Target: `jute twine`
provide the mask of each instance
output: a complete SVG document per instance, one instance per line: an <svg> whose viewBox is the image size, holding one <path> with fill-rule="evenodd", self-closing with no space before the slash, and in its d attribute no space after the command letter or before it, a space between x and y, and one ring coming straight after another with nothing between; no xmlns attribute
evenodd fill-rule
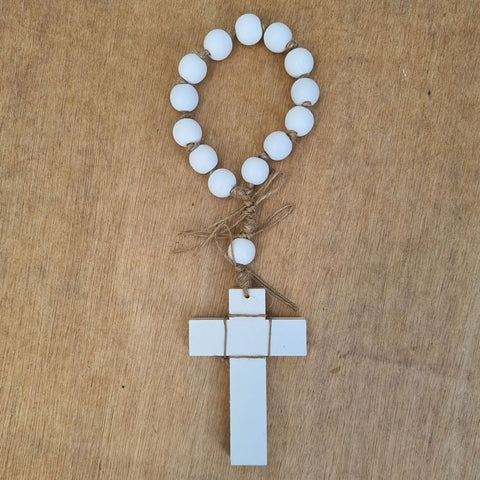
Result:
<svg viewBox="0 0 480 480"><path fill-rule="evenodd" d="M239 264L229 257L226 249L222 244L222 240L229 240L230 244L234 238L245 238L249 239L271 228L283 220L294 211L294 205L285 205L279 208L261 224L257 223L258 208L263 202L278 191L286 183L284 174L272 170L266 182L258 188L250 184L234 187L230 193L232 197L242 201L242 205L228 215L202 230L187 230L179 233L177 237L177 244L174 250L175 254L199 249L206 245L213 240L226 260L234 266L239 286L243 291L245 298L249 296L248 290L256 283L263 287L271 294L283 302L293 310L297 310L296 305L286 297L280 293L247 266ZM189 239L193 239L195 244L185 247L185 242ZM197 144L191 144L186 147L189 152L196 148ZM291 132L287 132L293 141L297 135Z"/></svg>

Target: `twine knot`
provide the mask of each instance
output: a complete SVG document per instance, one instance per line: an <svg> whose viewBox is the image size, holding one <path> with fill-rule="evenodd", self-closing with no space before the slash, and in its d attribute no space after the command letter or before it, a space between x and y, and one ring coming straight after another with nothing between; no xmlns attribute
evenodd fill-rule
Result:
<svg viewBox="0 0 480 480"><path fill-rule="evenodd" d="M239 286L243 291L244 297L249 298L249 294L248 290L251 286L251 271L245 265L235 264L235 270L237 277L237 279Z"/></svg>
<svg viewBox="0 0 480 480"><path fill-rule="evenodd" d="M203 230L189 230L178 233L177 244L174 250L175 253L182 253L188 251L200 249L213 239L225 259L233 265L236 273L239 286L243 291L245 298L249 296L248 291L254 281L264 287L268 292L282 301L295 311L296 305L277 291L249 268L248 266L237 264L234 259L229 257L226 249L221 246L221 240L228 239L230 244L236 238L240 237L250 239L254 236L272 227L290 215L294 209L294 205L285 205L276 210L262 225L257 224L257 212L259 205L281 188L285 184L284 175L272 170L266 182L257 189L252 185L234 187L230 193L232 197L242 201L243 205L225 217ZM187 238L200 239L191 246L181 246Z"/></svg>
<svg viewBox="0 0 480 480"><path fill-rule="evenodd" d="M258 228L256 213L257 213L256 202L253 195L254 191L253 187L247 187L235 186L231 192L231 196L244 202L244 217L241 222L238 236L249 239L254 235Z"/></svg>

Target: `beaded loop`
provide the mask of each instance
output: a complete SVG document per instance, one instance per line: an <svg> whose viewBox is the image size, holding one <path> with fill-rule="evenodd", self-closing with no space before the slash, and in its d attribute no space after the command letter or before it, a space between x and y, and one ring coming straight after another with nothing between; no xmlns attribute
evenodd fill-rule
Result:
<svg viewBox="0 0 480 480"><path fill-rule="evenodd" d="M235 24L234 34L227 30L219 29L210 30L205 37L202 50L185 55L179 62L178 70L182 79L180 83L174 86L170 94L170 100L173 107L183 114L183 118L177 121L173 129L173 135L176 142L187 150L191 167L200 174L210 173L207 185L212 194L220 198L232 197L233 188L239 189L234 173L225 168L218 168L218 159L215 150L207 145L202 145L202 130L199 124L190 117L198 104L198 93L194 86L202 81L208 73L207 61L222 61L229 56L233 48L232 37L236 37L242 45L255 45L262 39L268 50L275 53L285 53L284 62L286 73L296 79L291 88L291 95L294 105L287 113L285 119L285 131L275 131L266 136L261 153L244 161L240 175L249 186L260 186L267 180L269 173L268 161L281 161L288 157L298 139L311 131L314 125L314 117L310 109L319 99L320 91L316 82L308 77L314 66L313 56L307 49L298 46L289 27L283 23L275 22L265 27L258 16L251 13L246 13L238 18Z"/></svg>

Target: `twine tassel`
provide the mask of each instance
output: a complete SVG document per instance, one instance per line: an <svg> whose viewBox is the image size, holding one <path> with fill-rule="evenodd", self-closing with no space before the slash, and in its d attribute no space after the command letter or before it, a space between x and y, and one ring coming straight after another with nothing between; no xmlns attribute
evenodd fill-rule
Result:
<svg viewBox="0 0 480 480"><path fill-rule="evenodd" d="M197 251L213 240L225 259L233 265L236 273L239 286L243 291L244 296L248 298L248 291L252 286L252 280L264 287L270 294L284 303L293 310L297 310L296 305L286 297L280 293L247 266L238 264L228 256L226 249L221 246L220 241L228 238L230 245L234 238L242 237L249 239L265 231L281 222L294 211L294 205L285 205L276 210L260 227L257 223L257 207L281 188L285 182L284 174L273 171L263 185L255 190L253 186L242 187L238 186L232 189L231 196L243 201L243 205L203 230L186 230L178 234L174 253L184 253L190 251ZM189 238L200 240L190 246L181 246L182 242L188 241Z"/></svg>

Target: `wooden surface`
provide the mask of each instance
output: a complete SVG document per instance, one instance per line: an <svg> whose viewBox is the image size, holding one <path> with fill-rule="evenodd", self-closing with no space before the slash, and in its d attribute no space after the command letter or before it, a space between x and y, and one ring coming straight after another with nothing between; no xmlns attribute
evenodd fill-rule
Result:
<svg viewBox="0 0 480 480"><path fill-rule="evenodd" d="M258 238L255 270L300 305L298 314L308 319L309 357L268 359L269 467L233 468L228 465L228 365L220 359L188 357L188 319L193 316L222 316L227 310L228 288L235 285L234 273L213 245L196 254L172 254L176 232L210 223L230 211L236 202L211 198L204 178L190 170L185 152L174 143L170 132L177 117L167 98L177 79L176 65L183 54L201 48L204 35L212 28L230 28L245 8L243 2L65 1L38 2L5 0L0 5L0 301L0 479L475 479L480 477L480 306L479 177L480 8L477 2L410 2L310 1L252 2L248 8L267 22L286 21L300 44L312 50L316 63L313 75L322 87L315 128L277 168L288 175L287 185L262 208L262 219L284 202L296 203L296 212L279 226ZM283 71L282 58L259 46L248 48L237 45L228 60L211 66L207 80L199 87L201 103L196 116L204 128L205 140L217 149L223 165L238 170L243 159L259 152L265 135L283 125L291 81ZM270 315L290 315L284 305L271 301Z"/></svg>

